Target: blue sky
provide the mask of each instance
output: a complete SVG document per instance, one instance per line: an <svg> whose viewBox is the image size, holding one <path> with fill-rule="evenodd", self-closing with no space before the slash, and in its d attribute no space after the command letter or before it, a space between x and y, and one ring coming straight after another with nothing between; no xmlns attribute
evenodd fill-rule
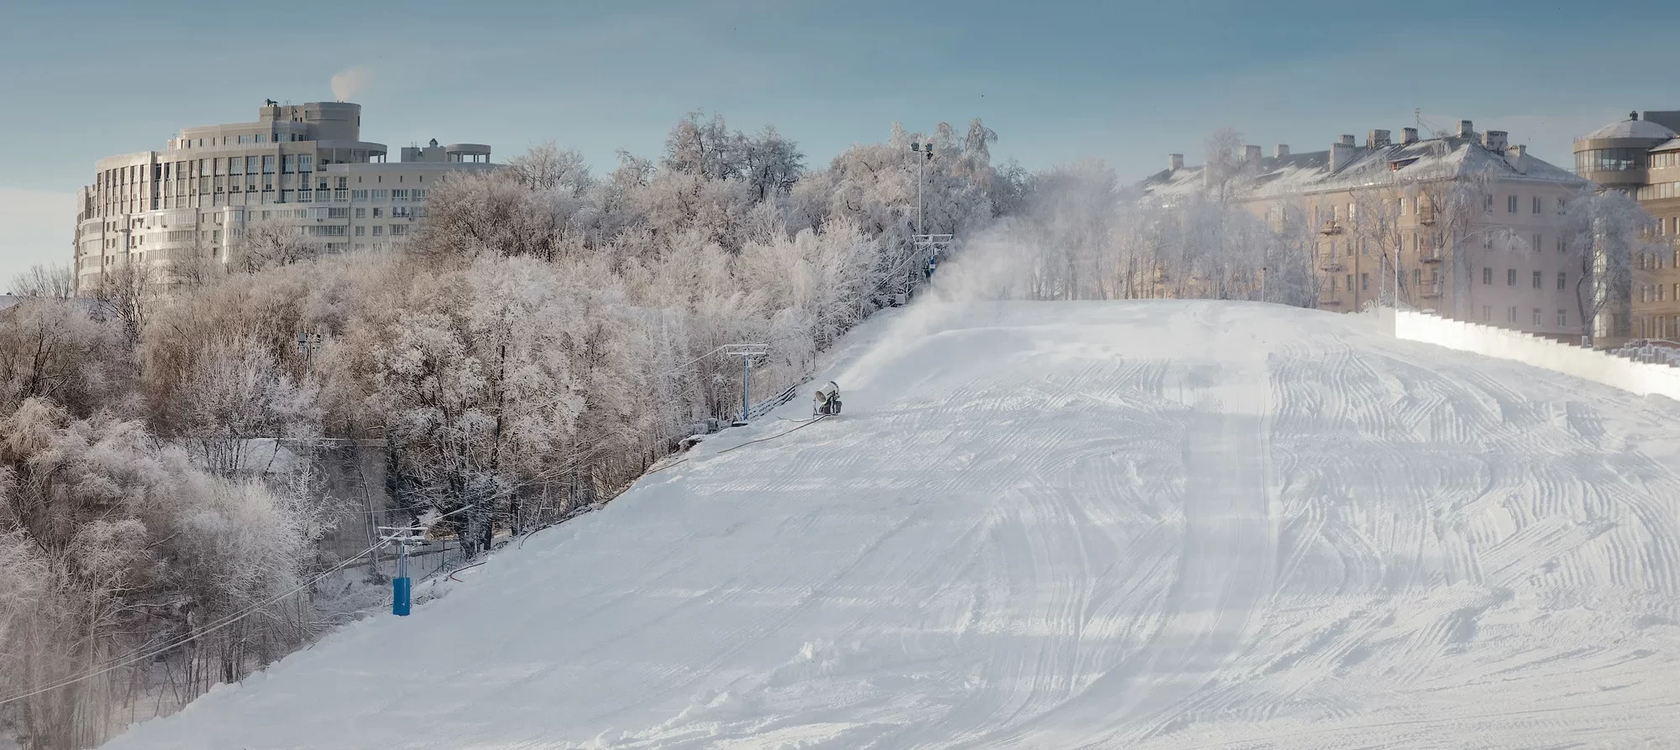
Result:
<svg viewBox="0 0 1680 750"><path fill-rule="evenodd" d="M655 155L670 125L690 110L716 111L742 130L773 123L819 165L852 143L882 140L895 120L914 130L981 117L1001 136L993 154L1036 168L1087 157L1104 159L1130 180L1160 169L1171 151L1183 151L1195 163L1205 134L1228 124L1259 144L1289 143L1296 151L1324 149L1338 134L1411 125L1415 110L1442 128L1467 117L1483 128L1503 129L1543 158L1568 167L1570 139L1636 109L1680 109L1670 50L1680 24L1680 3L1624 1L1581 4L1417 0L1376 4L1310 0L1133 2L771 2L454 2L352 3L305 0L250 5L174 0L112 3L17 0L0 9L0 91L8 104L0 138L16 147L1 174L0 285L31 262L67 261L74 210L69 197L103 155L157 149L180 127L251 120L264 98L295 102L331 99L330 76L359 65L371 81L354 99L364 105L364 138L396 147L430 139L492 143L500 159L549 139L584 152L598 172L611 168L616 148Z"/></svg>

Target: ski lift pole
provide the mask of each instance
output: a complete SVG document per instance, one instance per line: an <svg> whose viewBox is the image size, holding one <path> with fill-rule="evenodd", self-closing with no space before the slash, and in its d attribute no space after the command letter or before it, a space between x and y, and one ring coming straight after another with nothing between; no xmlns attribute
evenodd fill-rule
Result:
<svg viewBox="0 0 1680 750"><path fill-rule="evenodd" d="M408 574L408 547L406 539L398 542L399 550L397 565L397 575L392 579L393 593L392 614L396 616L408 616L411 611L411 580Z"/></svg>
<svg viewBox="0 0 1680 750"><path fill-rule="evenodd" d="M743 381L741 422L748 422L750 415L751 357L743 356Z"/></svg>

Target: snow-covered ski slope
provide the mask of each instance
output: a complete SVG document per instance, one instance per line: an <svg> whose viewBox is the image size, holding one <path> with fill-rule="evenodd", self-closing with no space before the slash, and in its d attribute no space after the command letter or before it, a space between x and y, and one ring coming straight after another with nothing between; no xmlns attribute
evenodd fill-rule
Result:
<svg viewBox="0 0 1680 750"><path fill-rule="evenodd" d="M1558 747L1680 744L1680 407L1520 365L1383 337L1363 318L1244 303L1147 302L919 306L855 332L831 373L844 389L845 415L727 453L723 449L795 427L779 419L723 434L599 512L546 532L463 576L468 582L404 620L382 616L336 634L233 689L221 689L176 716L139 726L109 748L827 748ZM801 399L778 413L793 419L810 407Z"/></svg>

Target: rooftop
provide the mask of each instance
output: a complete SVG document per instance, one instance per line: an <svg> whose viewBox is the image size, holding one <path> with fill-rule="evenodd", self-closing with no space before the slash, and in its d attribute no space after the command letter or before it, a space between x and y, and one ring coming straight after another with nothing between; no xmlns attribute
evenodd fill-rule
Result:
<svg viewBox="0 0 1680 750"><path fill-rule="evenodd" d="M1347 153L1332 171L1330 150L1265 157L1245 164L1232 186L1243 199L1342 190L1392 182L1445 180L1493 169L1501 178L1578 185L1587 185L1587 181L1571 172L1528 154L1522 145L1491 149L1479 133L1468 136L1445 136L1404 143L1358 146L1337 145ZM1206 190L1203 165L1163 170L1141 181L1140 188L1155 195L1188 195Z"/></svg>
<svg viewBox="0 0 1680 750"><path fill-rule="evenodd" d="M1645 139L1665 141L1677 137L1675 131L1657 123L1635 117L1607 125L1588 135L1576 139L1576 141L1610 139Z"/></svg>

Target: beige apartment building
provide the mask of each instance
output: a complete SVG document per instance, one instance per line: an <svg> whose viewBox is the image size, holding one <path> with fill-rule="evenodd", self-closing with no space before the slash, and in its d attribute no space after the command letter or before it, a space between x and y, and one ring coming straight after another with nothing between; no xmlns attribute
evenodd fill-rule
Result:
<svg viewBox="0 0 1680 750"><path fill-rule="evenodd" d="M235 264L244 234L261 223L294 233L319 253L388 249L405 241L424 218L426 196L447 174L492 168L489 145L467 144L402 148L400 162L388 162L386 145L360 140L361 106L347 101L281 105L269 100L259 109L257 121L182 129L163 149L106 158L97 162L94 182L80 190L73 265L79 294L93 294L111 271L125 267L146 269L154 284L167 285L175 272L193 263Z"/></svg>
<svg viewBox="0 0 1680 750"><path fill-rule="evenodd" d="M1218 190L1279 227L1297 226L1311 232L1319 308L1351 312L1391 301L1456 319L1491 324L1560 339L1578 339L1583 329L1576 297L1582 262L1566 249L1563 226L1567 199L1590 183L1585 179L1527 153L1526 146L1510 144L1506 131L1477 132L1467 119L1453 132L1420 139L1417 128L1403 128L1397 140L1386 130L1370 130L1363 144L1345 134L1323 151L1296 154L1283 144L1269 157L1257 146L1247 146L1234 169L1222 170L1226 179L1203 167L1185 167L1182 155L1171 155L1168 169L1145 180L1142 189L1162 197Z"/></svg>
<svg viewBox="0 0 1680 750"><path fill-rule="evenodd" d="M1662 248L1638 253L1634 260L1635 267L1629 304L1629 335L1635 338L1680 341L1680 136L1680 111L1646 111L1643 118L1636 111L1620 122L1612 123L1573 142L1577 173L1610 189L1622 190L1636 198L1655 220L1646 239Z"/></svg>

